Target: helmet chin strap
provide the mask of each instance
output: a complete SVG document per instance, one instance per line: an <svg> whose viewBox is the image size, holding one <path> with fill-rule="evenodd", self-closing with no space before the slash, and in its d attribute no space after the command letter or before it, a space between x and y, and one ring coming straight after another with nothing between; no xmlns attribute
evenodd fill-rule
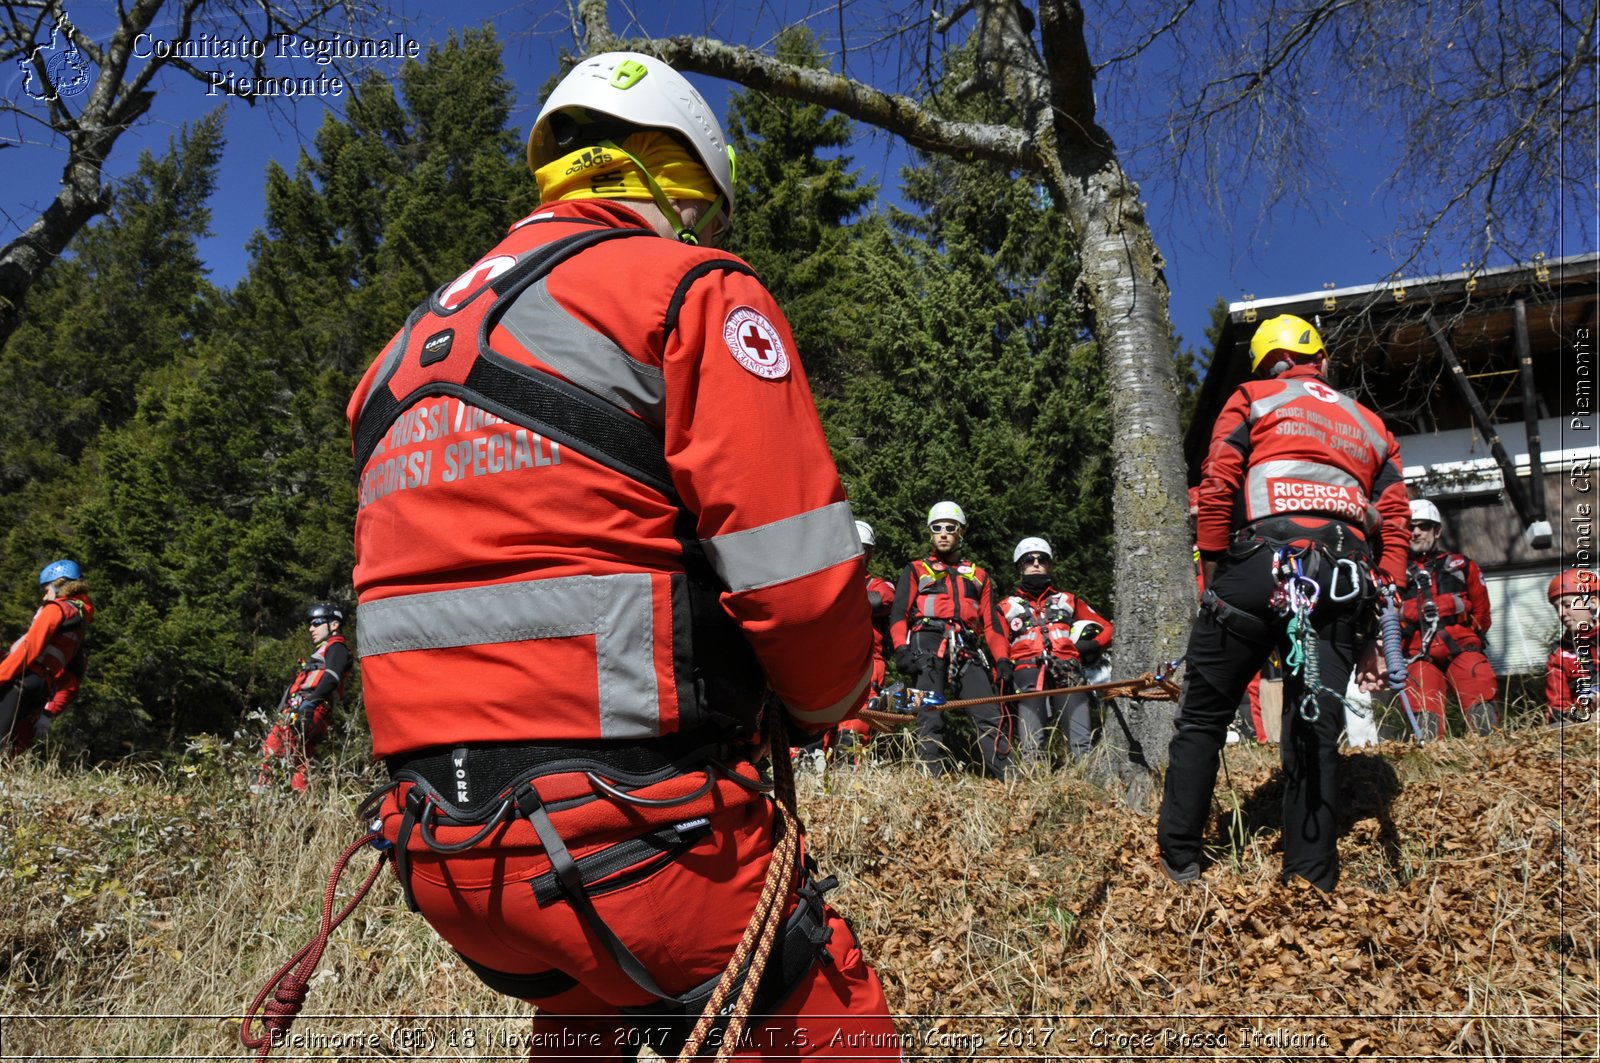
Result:
<svg viewBox="0 0 1600 1063"><path fill-rule="evenodd" d="M626 157L633 163L651 192L654 203L668 220L676 219L678 224L673 227L677 238L683 243L699 246L701 235L714 218L722 212L726 197L719 191L711 206L692 228L684 224L682 218L655 179L637 157L612 140L600 141L602 146L615 150Z"/></svg>

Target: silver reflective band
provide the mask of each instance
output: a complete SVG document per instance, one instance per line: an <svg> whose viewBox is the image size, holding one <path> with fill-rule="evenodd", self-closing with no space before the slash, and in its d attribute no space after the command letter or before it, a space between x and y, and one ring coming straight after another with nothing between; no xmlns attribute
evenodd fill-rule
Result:
<svg viewBox="0 0 1600 1063"><path fill-rule="evenodd" d="M713 569L732 592L749 591L799 578L860 556L862 551L848 502L842 501L749 530L701 541Z"/></svg>
<svg viewBox="0 0 1600 1063"><path fill-rule="evenodd" d="M651 576L643 572L602 576L572 576L400 596L361 603L358 610L361 658L391 653L569 637L594 636L601 737L634 737L659 734L658 688L656 679L651 584Z"/></svg>
<svg viewBox="0 0 1600 1063"><path fill-rule="evenodd" d="M561 376L617 406L629 410L658 428L664 424L665 390L663 370L637 360L604 335L587 326L559 306L549 292L546 278L519 294L499 321L521 345Z"/></svg>

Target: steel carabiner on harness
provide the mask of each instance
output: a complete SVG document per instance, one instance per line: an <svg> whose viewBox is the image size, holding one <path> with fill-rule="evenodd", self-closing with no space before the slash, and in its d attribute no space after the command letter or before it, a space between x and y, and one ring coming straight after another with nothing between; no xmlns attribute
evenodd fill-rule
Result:
<svg viewBox="0 0 1600 1063"><path fill-rule="evenodd" d="M1346 602L1355 598L1363 591L1363 580L1362 571L1358 563L1352 558L1344 557L1336 561L1328 593L1329 599L1334 602ZM1340 572L1349 572L1350 590L1342 595L1338 592Z"/></svg>

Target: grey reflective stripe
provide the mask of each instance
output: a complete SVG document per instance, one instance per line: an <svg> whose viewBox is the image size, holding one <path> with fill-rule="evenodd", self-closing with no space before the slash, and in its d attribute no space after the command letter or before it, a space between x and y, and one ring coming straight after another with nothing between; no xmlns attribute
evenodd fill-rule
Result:
<svg viewBox="0 0 1600 1063"><path fill-rule="evenodd" d="M848 502L842 501L762 526L701 541L708 559L721 580L733 592L754 590L809 575L860 555L862 550Z"/></svg>
<svg viewBox="0 0 1600 1063"><path fill-rule="evenodd" d="M407 595L359 604L360 656L565 637L594 636L601 738L625 738L660 734L651 577L643 572L602 576L575 576Z"/></svg>
<svg viewBox="0 0 1600 1063"><path fill-rule="evenodd" d="M1248 469L1246 479L1247 503L1247 519L1254 520L1284 512L1321 512L1340 516L1344 519L1359 522L1364 521L1367 496L1360 481L1352 475L1334 466L1309 461L1289 460L1265 461ZM1345 507L1333 504L1319 506L1316 499L1308 497L1292 510L1274 509L1267 482L1275 479L1288 479L1353 489L1355 501L1363 510L1354 512Z"/></svg>
<svg viewBox="0 0 1600 1063"><path fill-rule="evenodd" d="M397 369L398 363L403 356L405 347L404 340L409 336L410 322L392 341L390 345L380 356L380 366L373 378L373 385L364 400L361 408L351 426L359 424L361 415L380 387L386 387L389 380ZM374 454L382 452L385 448L385 438L380 438L378 445L373 449Z"/></svg>
<svg viewBox="0 0 1600 1063"><path fill-rule="evenodd" d="M499 320L522 346L564 378L659 427L664 424L665 388L662 369L640 362L607 337L580 322L561 307L549 293L546 280L541 280L517 296Z"/></svg>

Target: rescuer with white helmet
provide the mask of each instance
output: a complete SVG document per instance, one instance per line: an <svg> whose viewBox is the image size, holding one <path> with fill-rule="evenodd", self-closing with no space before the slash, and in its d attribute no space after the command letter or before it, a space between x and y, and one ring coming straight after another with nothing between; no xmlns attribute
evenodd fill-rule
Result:
<svg viewBox="0 0 1600 1063"><path fill-rule="evenodd" d="M995 695L997 684L1010 682L1013 666L992 582L985 570L962 555L961 544L968 520L962 507L948 499L935 503L926 514L931 543L928 555L905 566L897 583L889 627L897 666L914 688L962 699ZM1005 778L1009 770L1010 739L1004 709L991 705L967 709L977 726L984 771L993 777ZM925 771L941 775L949 752L944 743L946 713L930 707L917 713L918 757Z"/></svg>
<svg viewBox="0 0 1600 1063"><path fill-rule="evenodd" d="M1055 559L1047 539L1026 536L1012 550L1017 574L1016 590L1000 602L999 609L1010 640L1010 653L1015 665L1014 686L1018 692L1083 685L1085 670L1097 664L1111 643L1114 625L1074 593L1058 590L1051 579ZM1086 691L1018 701L1013 706L1016 756L1027 761L1040 761L1046 753L1046 728L1065 719L1070 755L1082 759L1091 752L1094 731L1091 698Z"/></svg>
<svg viewBox="0 0 1600 1063"><path fill-rule="evenodd" d="M641 53L615 52L582 59L549 95L531 128L527 153L541 201L504 239L421 305L367 373L349 406L358 475L355 572L365 700L375 748L397 782L380 811L413 904L490 987L538 1005L536 1058L598 1040L676 1057L723 974L752 922L779 921L748 1025L786 1053L829 1054L831 1045L893 1045L896 1033L881 986L846 922L824 902L810 864L774 871L775 904L758 906L780 836L778 812L752 761L777 726L799 743L855 713L866 698L874 647L861 545L787 320L749 264L719 249L738 196L732 151L706 99L665 62ZM505 829L491 827L502 793L520 794ZM726 1012L714 1030L742 1045Z"/></svg>
<svg viewBox="0 0 1600 1063"><path fill-rule="evenodd" d="M1447 733L1446 705L1449 692L1454 690L1464 718L1471 730L1484 735L1499 724L1497 676L1484 651L1484 637L1491 625L1491 602L1480 567L1464 554L1440 549L1444 518L1434 501L1421 498L1411 500L1410 560L1402 592L1401 615L1408 665L1407 693L1426 738L1439 738Z"/></svg>

